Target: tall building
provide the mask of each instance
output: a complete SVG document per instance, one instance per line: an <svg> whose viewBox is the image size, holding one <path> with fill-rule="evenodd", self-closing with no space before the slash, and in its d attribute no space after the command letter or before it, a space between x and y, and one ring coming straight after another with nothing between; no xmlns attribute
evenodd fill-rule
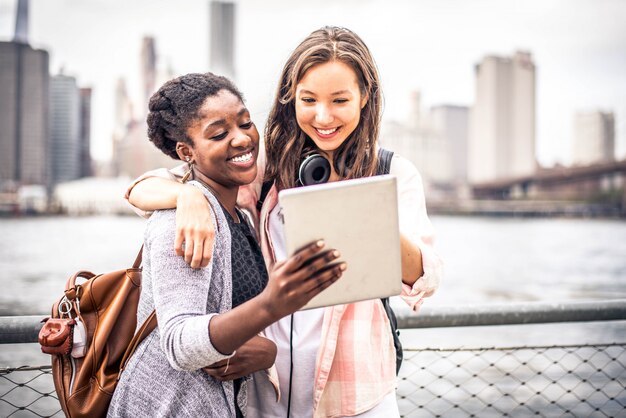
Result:
<svg viewBox="0 0 626 418"><path fill-rule="evenodd" d="M47 151L48 123L49 65L49 56L47 51L34 49L28 45L28 0L18 0L13 42L0 42L0 190L26 184L46 185L48 176Z"/></svg>
<svg viewBox="0 0 626 418"><path fill-rule="evenodd" d="M53 184L74 180L80 178L81 170L81 113L80 92L75 78L61 74L51 77L50 84L50 117L51 121L50 142L51 179Z"/></svg>
<svg viewBox="0 0 626 418"><path fill-rule="evenodd" d="M115 128L113 134L113 151L112 168L113 174L117 176L136 177L146 171L161 167L172 167L181 163L165 155L150 142L147 135L146 115L148 110L148 100L156 89L156 81L163 77L157 72L156 63L157 54L153 38L145 37L142 45L141 54L141 68L143 88L141 100L146 102L140 105L140 110L136 111L128 94L124 79L119 79L116 86L115 95ZM171 76L168 73L165 77Z"/></svg>
<svg viewBox="0 0 626 418"><path fill-rule="evenodd" d="M80 88L79 92L80 96L80 131L79 136L80 140L79 165L79 175L81 178L85 177L89 177L93 175L92 161L90 152L91 130L91 106L92 88Z"/></svg>
<svg viewBox="0 0 626 418"><path fill-rule="evenodd" d="M468 174L470 183L486 182L498 179L517 177L533 174L536 169L535 146L535 92L536 88L535 75L535 67L530 53L517 51L513 57L486 56L475 68L476 78L476 96L470 119L470 131L468 153Z"/></svg>
<svg viewBox="0 0 626 418"><path fill-rule="evenodd" d="M216 1L210 1L210 8L209 26L210 36L210 46L209 57L210 55L209 69L211 72L231 78L235 78L235 27L236 11L234 2Z"/></svg>
<svg viewBox="0 0 626 418"><path fill-rule="evenodd" d="M430 122L433 135L438 138L442 145L442 151L439 156L439 161L433 161L434 165L441 167L439 177L442 181L458 185L464 185L467 181L467 174L468 166L467 162L469 115L469 110L466 106L448 105L439 105L431 108L430 113Z"/></svg>
<svg viewBox="0 0 626 418"><path fill-rule="evenodd" d="M16 17L15 22L15 28L13 42L28 44L28 18L29 0L18 0Z"/></svg>
<svg viewBox="0 0 626 418"><path fill-rule="evenodd" d="M381 125L379 142L381 146L394 152L402 156L412 162L418 169L423 178L426 187L428 188L432 182L430 174L426 166L428 142L427 136L427 130L424 123L425 117L425 113L422 107L420 91L412 91L410 94L410 103L408 109L408 114L405 121L386 121Z"/></svg>
<svg viewBox="0 0 626 418"><path fill-rule="evenodd" d="M144 119L143 121L132 121L123 136L119 138L115 141L113 150L115 175L124 177L135 178L147 171L162 167L171 168L182 163L180 160L175 160L167 156L149 141L147 133L147 124Z"/></svg>
<svg viewBox="0 0 626 418"><path fill-rule="evenodd" d="M156 52L155 41L153 37L147 36L143 38L141 52L141 62L142 102L140 104L141 114L144 115L147 111L149 100L152 95L156 90L157 70L157 56Z"/></svg>
<svg viewBox="0 0 626 418"><path fill-rule="evenodd" d="M408 118L405 123L391 122L384 123L381 130L380 142L383 147L390 149L408 159L417 167L427 187L442 190L454 190L458 186L463 186L467 180L467 165L468 107L453 105L438 105L426 110L422 109L421 96L419 92L411 92Z"/></svg>
<svg viewBox="0 0 626 418"><path fill-rule="evenodd" d="M609 162L615 160L615 123L613 113L597 111L578 112L574 118L574 140L572 158L573 165L587 165L595 163Z"/></svg>
<svg viewBox="0 0 626 418"><path fill-rule="evenodd" d="M134 117L133 107L128 92L125 79L119 78L116 84L114 96L115 102L114 113L114 136L120 137L127 129Z"/></svg>
<svg viewBox="0 0 626 418"><path fill-rule="evenodd" d="M35 49L23 42L0 42L0 187L4 184L36 184L45 185L47 180L48 99L49 89L49 56L47 51ZM16 36L15 39L23 39L24 35Z"/></svg>

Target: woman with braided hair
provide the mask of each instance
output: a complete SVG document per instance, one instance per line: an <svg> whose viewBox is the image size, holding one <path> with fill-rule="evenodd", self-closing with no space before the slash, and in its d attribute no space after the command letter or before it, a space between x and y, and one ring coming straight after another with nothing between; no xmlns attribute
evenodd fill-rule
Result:
<svg viewBox="0 0 626 418"><path fill-rule="evenodd" d="M277 191L306 184L299 175L304 158L312 151L324 157L329 165L328 182L376 175L379 160L377 146L382 105L381 86L376 66L368 48L358 35L346 28L324 27L308 35L291 53L281 73L275 98L265 128L265 163L262 177L241 190L237 200L253 214L266 264L270 268L287 258ZM389 320L381 301L379 299L298 312L271 325L263 333L277 345L276 361L270 379L264 373L255 373L249 389L248 415L255 417L391 417L399 415L395 393L397 364ZM442 272L442 262L433 249L433 229L426 211L423 186L418 170L407 160L394 153L389 173L397 177L402 263L403 298L414 311L437 289ZM162 170L144 174L127 192L130 203L144 211L177 206L179 213L175 250L191 266L205 265L209 260L214 238L210 222L210 210L192 188L173 181L182 172ZM276 402L273 385L277 383L281 393L280 401Z"/></svg>
<svg viewBox="0 0 626 418"><path fill-rule="evenodd" d="M252 229L236 204L238 189L256 178L259 135L239 91L227 78L208 73L186 75L167 82L149 99L148 138L163 152L173 158L187 161L189 185L202 193L204 203L211 207L211 223L215 232L210 263L204 268L191 268L173 250L176 231L176 209L156 210L148 222L144 238L144 274L136 322L141 325L152 311L156 310L158 326L139 346L129 362L116 388L107 414L111 417L236 417L245 411L247 382L239 372L244 363L247 370L260 371L273 365L276 352L275 344L257 334L272 323L304 306L308 301L339 278L346 265L333 263L339 255L336 250L324 249L323 241L312 243L284 262L277 263L268 274ZM239 360L229 369L229 360L236 355Z"/></svg>

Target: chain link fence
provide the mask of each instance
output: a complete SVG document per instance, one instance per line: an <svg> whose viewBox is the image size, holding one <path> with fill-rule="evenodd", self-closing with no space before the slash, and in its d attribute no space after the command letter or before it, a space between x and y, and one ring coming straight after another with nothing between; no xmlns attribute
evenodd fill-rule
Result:
<svg viewBox="0 0 626 418"><path fill-rule="evenodd" d="M613 417L626 416L626 346L619 344L601 345L495 348L405 351L406 360L402 367L398 392L400 409L402 417L526 417L531 416L554 417Z"/></svg>
<svg viewBox="0 0 626 418"><path fill-rule="evenodd" d="M397 395L402 417L524 417L531 416L554 417L613 417L626 416L626 347L622 344L573 346L460 349L432 349L406 350ZM0 369L0 415L4 417L34 417L63 416L53 386L50 366Z"/></svg>
<svg viewBox="0 0 626 418"><path fill-rule="evenodd" d="M0 417L63 417L64 415L60 407L53 383L51 371L51 366L30 367L26 366L17 368L0 368Z"/></svg>

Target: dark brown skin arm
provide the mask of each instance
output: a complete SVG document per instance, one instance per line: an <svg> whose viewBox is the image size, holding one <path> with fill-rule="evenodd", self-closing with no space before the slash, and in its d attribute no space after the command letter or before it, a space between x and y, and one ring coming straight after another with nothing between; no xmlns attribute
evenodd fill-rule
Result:
<svg viewBox="0 0 626 418"><path fill-rule="evenodd" d="M134 206L145 211L153 211L159 209L177 208L176 217L177 230L175 240L175 251L177 255L184 256L185 261L193 268L206 267L210 260L212 252L215 234L214 228L211 219L211 208L203 194L199 189L191 185L184 184L168 179L157 177L148 177L135 184L129 194L129 202Z"/></svg>
<svg viewBox="0 0 626 418"><path fill-rule="evenodd" d="M261 294L231 310L215 316L211 320L209 324L209 334L214 347L222 353L231 353L237 349L268 326L283 317L295 312L323 290L339 279L346 267L345 263L334 265L332 264L340 256L337 250L323 250L324 243L319 241L309 245L284 262L277 263L270 273L270 278L268 284Z"/></svg>

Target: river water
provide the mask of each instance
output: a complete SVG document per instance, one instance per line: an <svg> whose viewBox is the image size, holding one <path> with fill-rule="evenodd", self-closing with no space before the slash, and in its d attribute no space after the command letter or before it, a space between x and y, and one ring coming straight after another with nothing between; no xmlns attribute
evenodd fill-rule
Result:
<svg viewBox="0 0 626 418"><path fill-rule="evenodd" d="M485 305L495 303L536 301L553 302L626 298L626 222L613 220L561 219L539 219L433 216L432 221L437 233L435 247L445 262L445 274L439 290L425 302L425 306ZM141 245L145 220L131 216L99 216L95 217L49 217L0 220L0 315L34 315L47 314L55 300L61 296L67 277L78 270L90 270L97 273L130 267ZM494 346L505 344L544 344L598 342L626 341L626 321L575 324L551 324L532 326L492 327L488 333L478 327L437 329L403 330L403 342L407 347ZM406 310L406 305L396 299L391 302L398 311ZM0 361L9 353L9 346L3 346Z"/></svg>
<svg viewBox="0 0 626 418"><path fill-rule="evenodd" d="M445 261L445 274L439 290L427 303L431 306L496 303L511 301L558 301L626 298L626 222L613 220L559 219L533 219L433 216L432 221L437 233L435 247ZM55 217L0 219L0 315L45 314L60 294L69 275L83 269L98 273L130 266L141 245L145 221L131 216L102 216L98 217Z"/></svg>

